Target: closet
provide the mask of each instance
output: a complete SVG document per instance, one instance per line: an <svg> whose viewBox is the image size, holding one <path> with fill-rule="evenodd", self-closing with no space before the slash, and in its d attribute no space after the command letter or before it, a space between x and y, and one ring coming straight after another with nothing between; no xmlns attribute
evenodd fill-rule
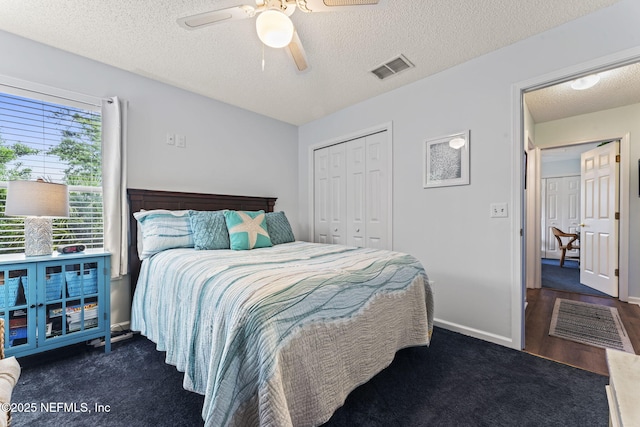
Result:
<svg viewBox="0 0 640 427"><path fill-rule="evenodd" d="M313 151L314 231L314 242L340 244L351 246L392 249L391 228L392 173L391 152L391 144L389 140L389 131L385 130L376 133L317 149Z"/></svg>
<svg viewBox="0 0 640 427"><path fill-rule="evenodd" d="M542 227L543 232L542 239L542 257L559 259L561 254L551 228L556 227L567 233L575 233L578 229L580 222L580 175L576 176L569 176L549 178L544 178L542 187L543 191L542 204L542 218L543 222ZM567 252L567 256L578 256L577 250Z"/></svg>

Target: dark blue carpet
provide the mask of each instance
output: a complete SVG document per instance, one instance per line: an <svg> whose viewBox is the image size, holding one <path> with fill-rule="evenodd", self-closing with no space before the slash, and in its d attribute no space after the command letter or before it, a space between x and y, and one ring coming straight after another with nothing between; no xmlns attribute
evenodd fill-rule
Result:
<svg viewBox="0 0 640 427"><path fill-rule="evenodd" d="M578 261L572 260L565 260L563 268L559 267L559 260L542 258L542 288L549 288L564 291L590 295L609 297L608 295L584 285L580 284L580 271Z"/></svg>
<svg viewBox="0 0 640 427"><path fill-rule="evenodd" d="M436 327L431 346L404 349L398 352L392 364L372 379L352 392L325 427L379 426L606 426L608 421L608 406L604 387L609 382L606 377ZM174 367L164 363L164 353L155 350L155 344L137 334L133 339L114 344L112 353L104 354L101 350L78 346L20 359L24 370L13 395L13 402L23 410L13 414L13 426L89 426L93 427L146 426L201 426L202 396L185 391L182 387L182 375ZM95 403L108 406L109 412L95 413ZM42 403L54 411L42 411ZM27 411L28 405L35 405L35 411ZM82 412L84 403L91 412Z"/></svg>

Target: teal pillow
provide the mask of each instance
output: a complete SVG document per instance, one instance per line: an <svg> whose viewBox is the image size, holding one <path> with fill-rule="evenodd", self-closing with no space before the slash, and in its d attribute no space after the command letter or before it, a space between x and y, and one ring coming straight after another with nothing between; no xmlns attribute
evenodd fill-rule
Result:
<svg viewBox="0 0 640 427"><path fill-rule="evenodd" d="M190 224L193 234L194 245L196 250L205 250L226 249L230 249L230 242L224 214L224 211L189 211Z"/></svg>
<svg viewBox="0 0 640 427"><path fill-rule="evenodd" d="M266 213L266 222L267 228L272 244L275 245L296 241L289 222L284 212L280 211L281 212L272 212Z"/></svg>
<svg viewBox="0 0 640 427"><path fill-rule="evenodd" d="M234 250L245 250L264 247L271 247L272 243L267 230L265 212L261 210L256 212L242 211L225 211L224 215L229 234L230 242L230 248Z"/></svg>

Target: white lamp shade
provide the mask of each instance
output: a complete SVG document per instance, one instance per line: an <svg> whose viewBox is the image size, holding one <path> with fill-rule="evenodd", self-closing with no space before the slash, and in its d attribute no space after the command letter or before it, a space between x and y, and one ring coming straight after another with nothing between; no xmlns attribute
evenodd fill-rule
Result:
<svg viewBox="0 0 640 427"><path fill-rule="evenodd" d="M41 181L8 181L7 196L5 210L5 215L10 216L30 216L53 217L69 217L69 197L67 185L61 184L57 184Z"/></svg>
<svg viewBox="0 0 640 427"><path fill-rule="evenodd" d="M294 31L294 26L288 16L278 10L273 9L262 12L256 20L256 28L259 39L267 46L275 48L281 48L289 45L292 39Z"/></svg>

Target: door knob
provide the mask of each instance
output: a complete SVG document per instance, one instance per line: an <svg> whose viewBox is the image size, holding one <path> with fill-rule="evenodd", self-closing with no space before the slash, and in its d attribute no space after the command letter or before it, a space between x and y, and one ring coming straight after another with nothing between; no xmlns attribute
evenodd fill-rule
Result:
<svg viewBox="0 0 640 427"><path fill-rule="evenodd" d="M579 224L579 227L585 227L587 226L583 223Z"/></svg>
<svg viewBox="0 0 640 427"><path fill-rule="evenodd" d="M356 229L356 232L360 232L360 229Z"/></svg>

